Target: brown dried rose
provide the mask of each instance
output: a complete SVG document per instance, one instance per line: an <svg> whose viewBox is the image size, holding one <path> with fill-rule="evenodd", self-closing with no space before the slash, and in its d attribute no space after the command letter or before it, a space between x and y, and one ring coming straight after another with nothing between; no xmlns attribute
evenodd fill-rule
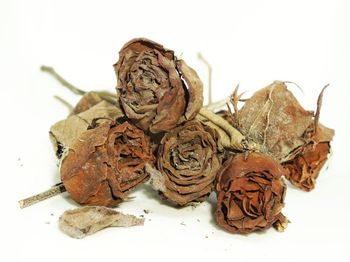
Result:
<svg viewBox="0 0 350 262"><path fill-rule="evenodd" d="M294 185L299 188L305 191L310 191L315 188L316 179L317 179L322 168L328 159L328 156L330 152L330 142L334 135L334 130L319 124L317 128L316 134L312 135L311 142L301 147L296 155L292 160L283 163L283 165L287 170L286 178Z"/></svg>
<svg viewBox="0 0 350 262"><path fill-rule="evenodd" d="M149 140L145 135L143 131L125 121L123 124L115 124L113 121L105 120L92 129L89 129L81 134L72 145L62 160L60 167L61 178L72 199L81 204L91 205L114 206L126 198L128 192L147 179L148 176L144 169L146 163L152 162L153 157Z"/></svg>
<svg viewBox="0 0 350 262"><path fill-rule="evenodd" d="M203 125L199 122L194 120L185 123L185 124L176 128L164 136L160 144L158 155L158 160L157 165L160 172L158 179L151 175L152 183L159 182L157 188L169 199L182 206L194 202L199 202L204 201L213 190L215 177L221 165L221 147L217 140L217 135L215 131L209 127Z"/></svg>
<svg viewBox="0 0 350 262"><path fill-rule="evenodd" d="M194 118L202 106L203 100L202 87L202 83L197 74L192 68L188 67L184 61L176 58L173 51L165 49L162 45L143 38L137 38L126 43L119 53L119 61L114 65L118 80L118 97L127 117L132 120L134 124L144 130L148 130L154 133L170 130L183 122Z"/></svg>
<svg viewBox="0 0 350 262"><path fill-rule="evenodd" d="M281 165L269 156L259 153L250 153L245 160L245 154L240 154L232 158L225 162L217 177L216 189L218 200L215 215L216 220L219 226L232 233L248 233L254 231L266 229L277 223L279 227L284 226L287 222L286 218L282 215L281 210L284 205L284 200L286 191L286 187L281 178L285 171Z"/></svg>

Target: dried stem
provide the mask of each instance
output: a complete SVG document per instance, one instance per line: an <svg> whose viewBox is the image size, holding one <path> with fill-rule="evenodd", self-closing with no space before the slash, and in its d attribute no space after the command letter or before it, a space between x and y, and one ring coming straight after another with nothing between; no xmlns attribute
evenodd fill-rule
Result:
<svg viewBox="0 0 350 262"><path fill-rule="evenodd" d="M212 68L209 62L205 59L201 53L198 53L198 59L202 61L207 67L208 73L208 105L211 105L212 103Z"/></svg>
<svg viewBox="0 0 350 262"><path fill-rule="evenodd" d="M246 142L245 144L246 139L239 131L229 124L226 120L212 112L204 108L202 108L199 113L199 114L218 126L222 129L229 135L230 139L231 147L234 149L240 150L242 151L246 149L245 146Z"/></svg>
<svg viewBox="0 0 350 262"><path fill-rule="evenodd" d="M319 121L321 108L322 106L323 94L325 90L329 85L328 83L322 90L319 95L317 102L317 108L314 120L314 135L316 135L317 131L317 129Z"/></svg>
<svg viewBox="0 0 350 262"><path fill-rule="evenodd" d="M63 183L58 183L48 190L45 191L38 194L25 199L19 201L20 208L24 208L32 205L39 202L57 195L61 193L66 191L65 187L64 187Z"/></svg>
<svg viewBox="0 0 350 262"><path fill-rule="evenodd" d="M42 65L44 66L41 66L41 71L45 72L51 75L52 76L64 86L68 88L69 90L78 95L84 95L86 92L74 86L70 83L67 81L56 72L53 67L46 66Z"/></svg>
<svg viewBox="0 0 350 262"><path fill-rule="evenodd" d="M65 106L68 108L70 114L73 110L75 108L68 102L64 99L59 96L55 95L54 98L56 99L60 102Z"/></svg>

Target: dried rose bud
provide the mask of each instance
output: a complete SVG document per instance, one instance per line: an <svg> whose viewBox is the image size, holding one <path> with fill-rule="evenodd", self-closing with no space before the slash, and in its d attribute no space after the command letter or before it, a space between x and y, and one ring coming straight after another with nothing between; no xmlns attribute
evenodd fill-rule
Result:
<svg viewBox="0 0 350 262"><path fill-rule="evenodd" d="M158 168L161 174L161 188L159 188L167 198L182 206L194 202L199 202L204 201L213 190L215 177L221 165L221 146L218 147L217 135L214 130L209 127L204 126L199 122L194 120L185 123L184 125L178 127L165 135L161 141L158 153Z"/></svg>
<svg viewBox="0 0 350 262"><path fill-rule="evenodd" d="M284 200L286 191L286 187L281 177L284 173L283 167L269 156L259 153L250 153L245 160L245 154L240 154L225 162L218 174L216 187L218 200L215 215L218 225L228 231L234 233L248 233L254 231L266 229L276 223L280 226L286 224L286 218L282 215L281 210L284 205Z"/></svg>
<svg viewBox="0 0 350 262"><path fill-rule="evenodd" d="M330 152L330 142L334 135L334 130L330 129L319 124L316 134L312 136L311 142L298 149L298 152L295 157L291 160L282 164L287 170L286 178L294 185L299 188L305 191L310 191L315 188L316 179L317 179L322 168L328 159L328 156Z"/></svg>
<svg viewBox="0 0 350 262"><path fill-rule="evenodd" d="M114 206L126 198L128 192L147 179L148 176L144 169L146 163L152 162L153 157L149 140L145 135L143 131L126 122L120 125L115 124L111 121L104 121L96 127L83 132L75 142L71 146L62 160L60 167L61 178L72 199L81 204L91 205Z"/></svg>
<svg viewBox="0 0 350 262"><path fill-rule="evenodd" d="M197 74L192 68L188 67L184 61L176 58L173 51L165 49L163 46L147 39L141 38L134 39L125 44L119 53L119 61L114 65L118 80L118 97L127 117L132 120L135 125L146 131L147 130L156 133L170 130L186 120L190 120L194 118L202 106L203 100L202 87L202 83Z"/></svg>

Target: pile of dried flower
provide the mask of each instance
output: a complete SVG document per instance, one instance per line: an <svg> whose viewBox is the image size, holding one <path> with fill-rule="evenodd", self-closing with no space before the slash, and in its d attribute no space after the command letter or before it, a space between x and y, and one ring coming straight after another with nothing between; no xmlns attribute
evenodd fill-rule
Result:
<svg viewBox="0 0 350 262"><path fill-rule="evenodd" d="M59 170L62 182L51 189L33 197L20 201L20 206L24 207L66 190L74 201L82 205L94 206L65 212L60 219L61 228L70 235L79 238L111 225L123 225L128 226L142 224L141 220L102 207L113 207L128 198L128 193L139 185L147 181L169 202L181 206L203 202L215 190L217 197L217 207L214 215L219 226L232 233L248 233L274 226L282 232L289 222L282 213L286 192L285 178L302 190L309 191L315 187L316 180L330 153L330 144L335 132L319 123L324 88L318 99L316 113L304 110L292 93L288 90L285 82L277 81L259 90L239 108L237 103L242 100L237 88L233 91L227 110L203 106L203 85L196 72L183 61L175 56L173 51L147 39L139 38L127 42L119 53L119 60L114 66L118 81L116 94L105 92L85 92L70 85L51 68L43 67L44 71L50 72L60 81L82 97L69 116L51 127L50 134L56 155L60 161Z"/></svg>

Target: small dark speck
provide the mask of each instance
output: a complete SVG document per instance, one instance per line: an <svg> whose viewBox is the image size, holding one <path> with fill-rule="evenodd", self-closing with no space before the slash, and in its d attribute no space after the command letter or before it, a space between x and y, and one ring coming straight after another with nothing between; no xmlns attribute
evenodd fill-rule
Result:
<svg viewBox="0 0 350 262"><path fill-rule="evenodd" d="M23 164L20 164L21 167L23 167Z"/></svg>
<svg viewBox="0 0 350 262"><path fill-rule="evenodd" d="M200 222L200 219L197 219L197 222Z"/></svg>
<svg viewBox="0 0 350 262"><path fill-rule="evenodd" d="M150 213L150 210L149 209L145 209L142 211L146 214Z"/></svg>
<svg viewBox="0 0 350 262"><path fill-rule="evenodd" d="M139 216L143 218L144 218L144 217L143 213L142 215Z"/></svg>
<svg viewBox="0 0 350 262"><path fill-rule="evenodd" d="M50 222L48 221L46 221L45 224L50 224Z"/></svg>
<svg viewBox="0 0 350 262"><path fill-rule="evenodd" d="M54 216L54 213L49 214L52 216Z"/></svg>
<svg viewBox="0 0 350 262"><path fill-rule="evenodd" d="M186 226L186 225L183 220L180 224L181 225Z"/></svg>
<svg viewBox="0 0 350 262"><path fill-rule="evenodd" d="M148 219L148 221L151 221L151 219Z"/></svg>
<svg viewBox="0 0 350 262"><path fill-rule="evenodd" d="M17 161L21 161L21 160L20 156L17 160Z"/></svg>
<svg viewBox="0 0 350 262"><path fill-rule="evenodd" d="M207 234L205 237L206 238L208 238Z"/></svg>

